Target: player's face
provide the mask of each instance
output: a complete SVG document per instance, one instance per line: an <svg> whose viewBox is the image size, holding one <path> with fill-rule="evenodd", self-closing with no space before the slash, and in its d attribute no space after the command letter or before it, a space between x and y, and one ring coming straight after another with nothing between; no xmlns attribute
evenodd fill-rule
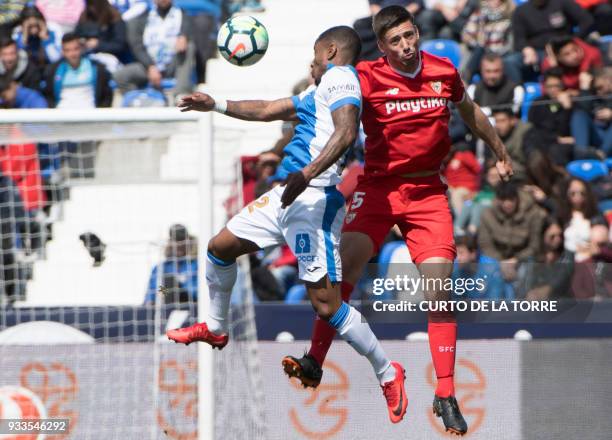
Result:
<svg viewBox="0 0 612 440"><path fill-rule="evenodd" d="M411 22L407 21L396 26L388 30L385 34L382 40L378 42L379 49L385 54L392 65L402 65L411 68L418 59L419 39L418 30Z"/></svg>
<svg viewBox="0 0 612 440"><path fill-rule="evenodd" d="M578 67L582 61L583 57L583 53L581 49L576 43L571 43L566 45L560 50L558 55L559 63L567 67Z"/></svg>
<svg viewBox="0 0 612 440"><path fill-rule="evenodd" d="M503 69L503 63L501 59L497 59L499 60L491 61L483 60L481 67L481 74L483 83L489 87L494 87L498 85L502 80L504 72Z"/></svg>
<svg viewBox="0 0 612 440"><path fill-rule="evenodd" d="M321 79L327 68L329 61L329 45L322 42L316 42L314 48L314 58L311 64L311 75L316 85L320 83Z"/></svg>

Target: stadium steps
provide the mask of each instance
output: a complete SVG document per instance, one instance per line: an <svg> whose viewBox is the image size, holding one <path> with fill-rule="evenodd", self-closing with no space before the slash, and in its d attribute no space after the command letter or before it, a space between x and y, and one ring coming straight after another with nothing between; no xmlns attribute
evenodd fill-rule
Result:
<svg viewBox="0 0 612 440"><path fill-rule="evenodd" d="M27 300L19 305L69 305L142 304L151 269L162 257L164 240L167 236L169 226L175 223L184 223L192 232L197 226L198 217L197 206L198 201L197 184L146 184L110 185L82 185L73 187L70 200L64 203L64 220L54 224L54 238L47 246L47 258L34 264L33 278L27 285ZM93 267L93 261L79 239L79 234L90 231L96 233L106 245L106 259L100 267Z"/></svg>

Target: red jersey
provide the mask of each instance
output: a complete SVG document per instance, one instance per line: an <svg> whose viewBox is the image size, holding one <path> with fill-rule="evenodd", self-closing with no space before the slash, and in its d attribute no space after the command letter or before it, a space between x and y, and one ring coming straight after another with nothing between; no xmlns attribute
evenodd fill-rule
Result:
<svg viewBox="0 0 612 440"><path fill-rule="evenodd" d="M387 59L383 57L373 61L364 61L356 65L361 86L363 103L362 120L366 136L365 153L365 176L411 173L425 171L438 170L449 151L451 142L448 132L450 112L447 106L448 101L459 102L464 98L465 90L458 72L449 60L421 51L419 68L413 75L397 71L389 65Z"/></svg>

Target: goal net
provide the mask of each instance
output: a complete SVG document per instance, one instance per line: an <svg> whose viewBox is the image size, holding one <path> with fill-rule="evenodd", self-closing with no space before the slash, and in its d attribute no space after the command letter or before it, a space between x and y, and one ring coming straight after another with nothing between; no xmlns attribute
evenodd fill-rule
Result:
<svg viewBox="0 0 612 440"><path fill-rule="evenodd" d="M182 114L176 109L101 109L84 113L54 110L4 111L0 129L0 355L4 367L0 373L0 412L2 419L39 418L69 419L68 429L52 439L168 439L265 438L256 332L248 277L240 274L232 307L231 344L221 354L201 344L186 346L169 344L164 331L204 319L208 302L202 260L209 237L227 221L223 203L239 174L234 172L237 153L231 146L245 133L239 129L213 129L211 115ZM218 421L232 419L231 429ZM22 437L1 436L9 440Z"/></svg>

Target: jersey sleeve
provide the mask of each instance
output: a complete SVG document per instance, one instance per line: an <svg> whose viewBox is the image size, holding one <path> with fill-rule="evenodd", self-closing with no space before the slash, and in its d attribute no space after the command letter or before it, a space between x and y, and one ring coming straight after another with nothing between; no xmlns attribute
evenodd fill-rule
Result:
<svg viewBox="0 0 612 440"><path fill-rule="evenodd" d="M323 76L319 87L322 97L327 103L332 112L346 105L354 105L361 110L361 91L359 81L355 71L348 67L331 67Z"/></svg>
<svg viewBox="0 0 612 440"><path fill-rule="evenodd" d="M466 91L465 90L464 84L462 80L458 71L454 68L454 73L451 82L451 95L450 100L455 103L459 103L464 99Z"/></svg>
<svg viewBox="0 0 612 440"><path fill-rule="evenodd" d="M310 85L307 89L301 92L300 94L292 96L291 98L295 109L297 110L299 103L303 100L305 96L312 92L316 87L315 85Z"/></svg>

